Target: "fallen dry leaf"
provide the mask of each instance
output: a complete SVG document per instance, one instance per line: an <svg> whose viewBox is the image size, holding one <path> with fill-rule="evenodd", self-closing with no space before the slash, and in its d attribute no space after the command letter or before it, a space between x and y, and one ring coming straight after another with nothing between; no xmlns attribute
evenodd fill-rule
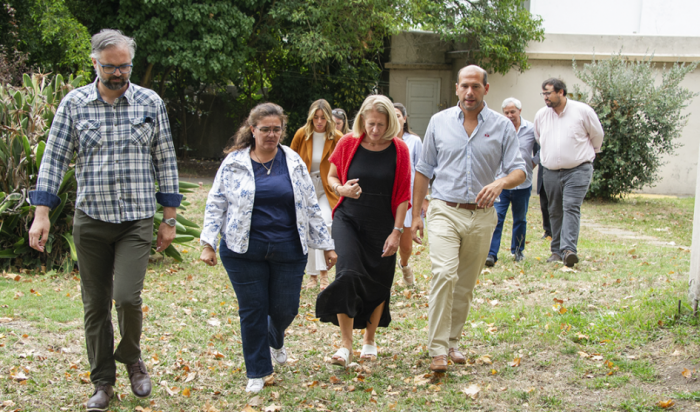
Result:
<svg viewBox="0 0 700 412"><path fill-rule="evenodd" d="M187 383L193 381L196 377L197 373L195 372L193 372L188 374L186 380L185 378L185 383Z"/></svg>
<svg viewBox="0 0 700 412"><path fill-rule="evenodd" d="M282 410L282 407L274 404L271 405L267 407L265 407L263 411L266 412L278 412Z"/></svg>
<svg viewBox="0 0 700 412"><path fill-rule="evenodd" d="M8 317L0 317L0 323L7 323L12 322L13 319Z"/></svg>
<svg viewBox="0 0 700 412"><path fill-rule="evenodd" d="M519 356L517 359L516 357L510 365L512 367L516 367L520 366L521 362L521 358Z"/></svg>
<svg viewBox="0 0 700 412"><path fill-rule="evenodd" d="M189 388L185 388L182 392L182 395L186 397L190 397L190 390Z"/></svg>
<svg viewBox="0 0 700 412"><path fill-rule="evenodd" d="M221 321L216 318L211 318L207 320L207 324L208 324L212 326L217 327L221 325Z"/></svg>
<svg viewBox="0 0 700 412"><path fill-rule="evenodd" d="M255 396L248 401L247 405L252 406L258 406L262 405L263 402L260 396Z"/></svg>
<svg viewBox="0 0 700 412"><path fill-rule="evenodd" d="M247 405L240 411L243 412L258 412L257 410L248 405Z"/></svg>
<svg viewBox="0 0 700 412"><path fill-rule="evenodd" d="M461 389L466 395L468 397L474 400L476 400L478 396L481 389L478 385L472 383L469 387Z"/></svg>
<svg viewBox="0 0 700 412"><path fill-rule="evenodd" d="M170 396L173 396L177 393L171 389L168 385L168 382L166 381L161 381L160 384Z"/></svg>
<svg viewBox="0 0 700 412"><path fill-rule="evenodd" d="M660 401L656 404L661 408L666 409L673 407L675 405L675 401L671 400L667 400L665 401Z"/></svg>
<svg viewBox="0 0 700 412"><path fill-rule="evenodd" d="M689 379L693 378L692 377L692 372L686 368L685 367L681 374L686 378Z"/></svg>
<svg viewBox="0 0 700 412"><path fill-rule="evenodd" d="M422 386L427 384L431 381L432 377L432 374L423 374L414 377L414 385L418 386Z"/></svg>

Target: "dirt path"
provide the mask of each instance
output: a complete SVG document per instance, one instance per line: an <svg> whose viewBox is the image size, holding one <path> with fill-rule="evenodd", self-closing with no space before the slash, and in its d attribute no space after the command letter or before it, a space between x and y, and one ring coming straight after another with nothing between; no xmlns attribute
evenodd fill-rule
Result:
<svg viewBox="0 0 700 412"><path fill-rule="evenodd" d="M645 235L636 232L621 228L598 223L591 219L581 217L581 225L587 228L596 230L598 232L604 235L617 237L623 239L636 240L643 241L656 246L690 249L690 246L677 245L675 242L667 242L659 239L653 236Z"/></svg>

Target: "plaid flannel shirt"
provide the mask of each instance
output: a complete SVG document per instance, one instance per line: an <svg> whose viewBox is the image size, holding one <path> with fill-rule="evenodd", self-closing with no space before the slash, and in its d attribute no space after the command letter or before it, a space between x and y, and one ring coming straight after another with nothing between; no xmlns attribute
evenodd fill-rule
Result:
<svg viewBox="0 0 700 412"><path fill-rule="evenodd" d="M76 151L75 172L77 183L77 197L75 207L95 219L106 222L115 223L151 218L156 212L156 201L166 207L178 207L183 196L179 194L177 166L166 109L163 100L153 91L130 83L125 93L110 106L99 95L96 79L95 83L71 91L60 104L51 127L39 173L36 190L29 193L32 205L48 206L52 209L60 204L57 194L64 175ZM155 193L155 178L159 182L160 193Z"/></svg>

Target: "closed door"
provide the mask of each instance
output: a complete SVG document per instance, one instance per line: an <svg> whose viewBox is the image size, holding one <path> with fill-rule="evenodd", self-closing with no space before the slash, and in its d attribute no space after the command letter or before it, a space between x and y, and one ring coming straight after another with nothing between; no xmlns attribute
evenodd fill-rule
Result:
<svg viewBox="0 0 700 412"><path fill-rule="evenodd" d="M407 79L407 103L406 105L409 118L409 124L412 130L422 138L424 135L431 117L440 110L439 104L440 100L440 78Z"/></svg>

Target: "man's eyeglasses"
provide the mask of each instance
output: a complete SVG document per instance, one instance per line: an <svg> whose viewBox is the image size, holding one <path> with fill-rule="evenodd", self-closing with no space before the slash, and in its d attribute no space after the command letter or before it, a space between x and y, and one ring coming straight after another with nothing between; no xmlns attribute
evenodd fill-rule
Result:
<svg viewBox="0 0 700 412"><path fill-rule="evenodd" d="M540 95L544 97L549 97L550 94L554 93L554 91L550 91L546 92L541 92Z"/></svg>
<svg viewBox="0 0 700 412"><path fill-rule="evenodd" d="M332 113L334 116L339 117L345 119L345 114L342 112L338 110L333 110Z"/></svg>
<svg viewBox="0 0 700 412"><path fill-rule="evenodd" d="M111 74L115 73L117 69L123 74L129 74L133 66L133 64L126 64L118 66L110 65L109 64L105 65L101 64L98 59L97 61L100 66L101 66L103 71L107 74Z"/></svg>
<svg viewBox="0 0 700 412"><path fill-rule="evenodd" d="M280 135L284 129L281 127L254 127L259 131L264 134L271 134Z"/></svg>

